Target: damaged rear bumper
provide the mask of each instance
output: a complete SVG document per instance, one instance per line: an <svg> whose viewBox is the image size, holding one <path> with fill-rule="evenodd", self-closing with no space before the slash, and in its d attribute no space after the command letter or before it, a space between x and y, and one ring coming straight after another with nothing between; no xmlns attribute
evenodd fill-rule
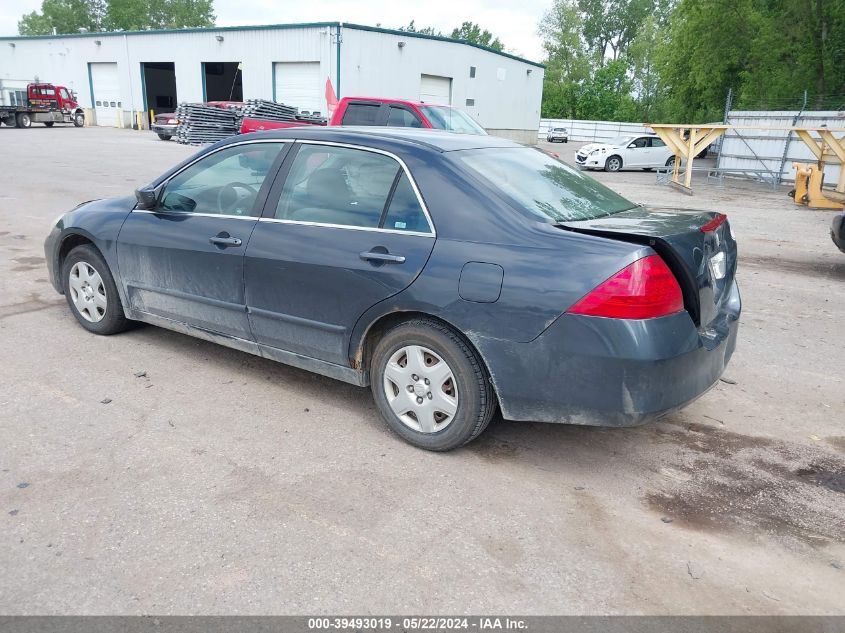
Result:
<svg viewBox="0 0 845 633"><path fill-rule="evenodd" d="M696 328L687 312L665 317L642 320L620 320L565 314L555 321L541 336L528 344L481 338L474 341L488 365L505 419L620 427L646 423L685 406L709 390L721 376L735 348L741 304L738 288L735 282L716 319L705 328Z"/></svg>

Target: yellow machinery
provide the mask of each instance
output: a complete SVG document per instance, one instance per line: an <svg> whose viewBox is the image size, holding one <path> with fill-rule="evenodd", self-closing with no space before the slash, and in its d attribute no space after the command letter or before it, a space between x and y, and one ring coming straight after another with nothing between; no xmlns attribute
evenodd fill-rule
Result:
<svg viewBox="0 0 845 633"><path fill-rule="evenodd" d="M823 191L824 169L824 164L802 163L796 162L792 164L796 170L795 177L795 189L790 193L796 204L802 204L814 209L825 209L842 210L845 206L845 194L834 191Z"/></svg>

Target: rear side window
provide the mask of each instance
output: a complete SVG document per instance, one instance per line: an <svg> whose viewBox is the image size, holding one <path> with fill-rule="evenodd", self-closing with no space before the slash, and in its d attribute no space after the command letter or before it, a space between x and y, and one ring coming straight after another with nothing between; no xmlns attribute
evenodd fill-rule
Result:
<svg viewBox="0 0 845 633"><path fill-rule="evenodd" d="M657 148L658 147L665 147L665 143L659 138L651 138L651 147Z"/></svg>
<svg viewBox="0 0 845 633"><path fill-rule="evenodd" d="M431 231L416 195L399 163L391 157L361 149L304 144L294 159L279 200L275 214L275 219L340 226L425 232Z"/></svg>
<svg viewBox="0 0 845 633"><path fill-rule="evenodd" d="M400 127L405 127L418 128L423 127L420 119L412 112L406 109L390 105L387 126Z"/></svg>
<svg viewBox="0 0 845 633"><path fill-rule="evenodd" d="M611 215L637 206L594 179L538 150L529 148L492 148L486 149L458 151L451 153L473 172L487 181L488 185L511 201L513 205L543 221L553 224L571 221L585 220Z"/></svg>
<svg viewBox="0 0 845 633"><path fill-rule="evenodd" d="M380 104L358 104L350 103L347 106L343 119L343 125L359 125L370 126L378 124L378 115L381 107Z"/></svg>
<svg viewBox="0 0 845 633"><path fill-rule="evenodd" d="M386 229L430 233L431 230L417 197L406 174L402 171L382 226Z"/></svg>

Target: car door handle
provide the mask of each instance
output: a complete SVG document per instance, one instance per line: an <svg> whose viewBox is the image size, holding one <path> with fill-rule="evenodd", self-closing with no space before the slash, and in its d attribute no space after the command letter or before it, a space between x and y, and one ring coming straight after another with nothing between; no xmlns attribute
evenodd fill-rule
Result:
<svg viewBox="0 0 845 633"><path fill-rule="evenodd" d="M242 240L238 238L226 236L215 236L210 238L209 237L209 242L216 245L221 246L233 246L237 247L242 245Z"/></svg>
<svg viewBox="0 0 845 633"><path fill-rule="evenodd" d="M360 253L360 258L364 260L388 263L403 264L406 260L405 256L398 255L392 255L392 254L374 251L366 251Z"/></svg>

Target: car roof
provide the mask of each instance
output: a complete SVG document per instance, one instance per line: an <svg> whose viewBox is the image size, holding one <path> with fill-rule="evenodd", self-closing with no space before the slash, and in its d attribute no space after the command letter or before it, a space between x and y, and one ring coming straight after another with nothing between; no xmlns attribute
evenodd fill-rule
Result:
<svg viewBox="0 0 845 633"><path fill-rule="evenodd" d="M232 137L229 142L237 142L253 138L268 138L314 140L330 142L360 144L378 148L386 144L400 143L442 152L482 148L517 148L525 146L510 140L490 135L480 135L464 134L430 129L365 126L302 126L298 127L270 130Z"/></svg>

